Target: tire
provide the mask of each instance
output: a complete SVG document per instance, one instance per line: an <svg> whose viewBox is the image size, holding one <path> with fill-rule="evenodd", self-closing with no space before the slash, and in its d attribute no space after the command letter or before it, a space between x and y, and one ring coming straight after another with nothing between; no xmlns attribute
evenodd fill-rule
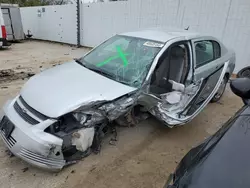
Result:
<svg viewBox="0 0 250 188"><path fill-rule="evenodd" d="M246 78L244 77L250 78L250 66L249 66L247 67L246 67L240 70L237 74L237 78Z"/></svg>
<svg viewBox="0 0 250 188"><path fill-rule="evenodd" d="M218 90L212 99L211 102L214 103L219 101L223 95L225 91L226 86L229 78L227 77L229 76L225 75L222 82L221 83L221 84Z"/></svg>
<svg viewBox="0 0 250 188"><path fill-rule="evenodd" d="M236 78L249 78L250 80L250 66L246 67L242 69L237 73ZM249 104L249 99L242 99L244 104L247 105Z"/></svg>

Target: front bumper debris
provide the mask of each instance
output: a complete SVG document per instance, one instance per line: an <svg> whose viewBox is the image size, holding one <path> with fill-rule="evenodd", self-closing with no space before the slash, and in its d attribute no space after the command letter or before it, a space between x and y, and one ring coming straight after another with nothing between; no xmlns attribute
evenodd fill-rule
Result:
<svg viewBox="0 0 250 188"><path fill-rule="evenodd" d="M53 171L58 171L62 169L66 165L66 161L65 161L61 152L59 156L57 156L53 153L55 149L56 152L62 150L60 145L54 145L43 142L39 137L38 133L39 129L35 129L34 130L35 126L29 124L22 119L14 110L13 105L15 100L6 103L4 107L3 113L4 114L0 113L0 123L5 117L9 121L8 123L13 125L14 127L10 134L6 134L6 129L2 128L5 126L0 126L0 136L5 144L8 148L12 154L37 167L48 170ZM43 124L47 122L43 122L37 125Z"/></svg>
<svg viewBox="0 0 250 188"><path fill-rule="evenodd" d="M4 131L0 131L0 135L5 144L11 152L11 153L29 163L35 166L45 169L55 171L61 170L65 165L65 160L61 160L50 158L44 156L33 152L28 150L21 146L20 142L18 141L11 135L7 138L3 132Z"/></svg>

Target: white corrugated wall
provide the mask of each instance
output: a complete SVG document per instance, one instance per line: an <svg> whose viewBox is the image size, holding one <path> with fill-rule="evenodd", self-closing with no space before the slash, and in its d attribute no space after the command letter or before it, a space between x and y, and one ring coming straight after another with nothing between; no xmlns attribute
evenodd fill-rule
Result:
<svg viewBox="0 0 250 188"><path fill-rule="evenodd" d="M121 32L135 30L141 28L169 26L185 28L189 26L191 31L197 31L205 34L212 35L222 40L227 47L235 49L237 56L237 63L235 72L245 66L250 65L250 59L248 49L248 44L250 41L250 0L159 0L130 0L126 1L103 3L81 4L81 45L93 47L111 36ZM35 38L76 44L76 10L75 5L58 6L46 7L48 17L37 17L37 7L25 8L21 9L23 24L26 31L29 27L33 33Z"/></svg>
<svg viewBox="0 0 250 188"><path fill-rule="evenodd" d="M29 29L32 35L33 33L33 38L37 39L53 41L66 43L73 44L77 44L77 37L76 14L76 5L57 5L55 6L50 6L30 7L20 8L20 9L24 31L25 34L27 34Z"/></svg>

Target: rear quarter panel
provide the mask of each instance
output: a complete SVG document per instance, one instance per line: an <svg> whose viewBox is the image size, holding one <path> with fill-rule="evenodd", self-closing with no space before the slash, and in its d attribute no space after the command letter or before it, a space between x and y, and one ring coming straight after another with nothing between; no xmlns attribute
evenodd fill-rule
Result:
<svg viewBox="0 0 250 188"><path fill-rule="evenodd" d="M236 59L236 55L234 51L235 50L229 49L223 44L223 43L218 40L216 41L219 42L221 47L221 53L223 61L229 61L229 65L228 68L227 73L229 73L229 78L233 72L235 68Z"/></svg>
<svg viewBox="0 0 250 188"><path fill-rule="evenodd" d="M218 60L216 61L219 61L218 64L223 64L227 62L229 63L228 66L226 73L227 74L229 74L229 79L232 74L234 70L235 66L236 59L235 52L231 50L229 50L225 53L221 55L223 56Z"/></svg>
<svg viewBox="0 0 250 188"><path fill-rule="evenodd" d="M229 73L230 77L233 72L235 68L236 60L236 55L234 51L233 50L229 50L228 52L228 56L229 62L228 71L227 72Z"/></svg>

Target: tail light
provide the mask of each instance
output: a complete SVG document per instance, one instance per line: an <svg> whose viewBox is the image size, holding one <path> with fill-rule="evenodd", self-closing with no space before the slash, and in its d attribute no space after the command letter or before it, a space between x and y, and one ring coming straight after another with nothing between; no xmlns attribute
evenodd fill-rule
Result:
<svg viewBox="0 0 250 188"><path fill-rule="evenodd" d="M5 26L2 25L1 28L2 34L2 38L7 38L7 34Z"/></svg>

